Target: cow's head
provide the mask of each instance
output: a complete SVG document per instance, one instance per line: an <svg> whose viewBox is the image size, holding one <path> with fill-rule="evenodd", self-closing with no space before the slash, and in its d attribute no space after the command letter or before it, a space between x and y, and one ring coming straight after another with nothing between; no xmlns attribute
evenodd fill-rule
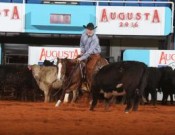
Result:
<svg viewBox="0 0 175 135"><path fill-rule="evenodd" d="M30 70L32 70L33 77L36 79L39 78L40 68L41 67L35 64L33 65L29 65L28 68Z"/></svg>

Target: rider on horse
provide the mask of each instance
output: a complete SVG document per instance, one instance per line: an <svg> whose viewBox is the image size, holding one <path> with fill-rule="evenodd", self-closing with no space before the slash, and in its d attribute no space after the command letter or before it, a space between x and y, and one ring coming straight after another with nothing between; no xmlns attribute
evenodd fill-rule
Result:
<svg viewBox="0 0 175 135"><path fill-rule="evenodd" d="M97 36L94 31L97 26L95 28L93 23L88 23L87 26L83 25L83 26L86 30L82 35L80 41L80 45L81 53L76 60L80 62L80 61L84 61L85 59L86 63L86 76L87 82L89 86L89 88L91 87L91 83L94 69L97 62L101 57L100 55L101 51L101 46L100 48L99 40Z"/></svg>
<svg viewBox="0 0 175 135"><path fill-rule="evenodd" d="M58 107L63 100L63 98L66 99L68 94L67 92L72 90L72 91L76 92L76 91L72 89L76 89L79 87L79 83L81 86L81 80L84 75L82 76L83 73L81 65L82 61L86 63L86 69L85 71L86 81L88 85L87 89L90 90L94 71L96 70L96 65L98 65L98 61L102 61L97 67L103 66L107 64L106 60L103 62L101 59L100 52L101 54L101 48L99 44L99 40L97 36L94 32L95 28L93 23L88 23L87 26L83 25L83 26L86 30L82 35L80 41L80 45L81 53L77 58L73 60L73 63L79 63L79 70L78 68L74 68L73 72L71 72L70 78L68 82L69 82L67 87L63 90L63 93L61 97L58 101L55 106ZM79 73L81 73L80 77L78 77L79 75ZM76 65L75 67L77 67ZM76 78L75 76L76 74ZM64 96L65 94L65 98ZM75 97L74 95L73 97Z"/></svg>

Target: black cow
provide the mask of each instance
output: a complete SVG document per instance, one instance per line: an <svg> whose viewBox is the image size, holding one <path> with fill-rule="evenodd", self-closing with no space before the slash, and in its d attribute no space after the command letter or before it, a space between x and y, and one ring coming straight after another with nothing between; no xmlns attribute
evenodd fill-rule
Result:
<svg viewBox="0 0 175 135"><path fill-rule="evenodd" d="M30 100L35 101L39 93L40 92L38 86L37 88L36 82L33 77L32 74L32 72L28 70L28 66L24 65L0 65L0 82L1 86L0 87L1 89L0 94L1 98L7 98L7 99L11 98L19 100Z"/></svg>
<svg viewBox="0 0 175 135"><path fill-rule="evenodd" d="M170 101L172 105L173 103L173 97L175 86L175 71L173 71L172 67L167 66L165 67L161 67L160 70L162 75L160 85L161 89L163 93L162 104L167 104L167 100L169 95L170 95Z"/></svg>
<svg viewBox="0 0 175 135"><path fill-rule="evenodd" d="M112 93L112 95L122 95L120 94L113 90L122 86L126 93L126 101L127 105L125 109L125 112L130 112L128 111L132 108L133 111L137 111L138 110L139 100L140 98L143 94L143 92L146 86L147 76L147 67L144 63L135 61L122 61L124 62L109 63L111 64L107 65L100 69L94 77L94 78L91 89L92 98L92 102L90 108L90 110L94 110L95 105L96 106L99 96L101 90L103 90L105 92L104 96L108 98L108 96L105 96L105 94Z"/></svg>
<svg viewBox="0 0 175 135"><path fill-rule="evenodd" d="M156 67L148 67L148 76L147 85L145 89L145 97L147 101L149 101L148 97L150 93L151 95L152 104L155 105L157 100L157 90L160 91L160 86L162 74L160 69Z"/></svg>
<svg viewBox="0 0 175 135"><path fill-rule="evenodd" d="M53 66L54 65L54 61L51 62L51 61L45 59L43 63L44 66Z"/></svg>

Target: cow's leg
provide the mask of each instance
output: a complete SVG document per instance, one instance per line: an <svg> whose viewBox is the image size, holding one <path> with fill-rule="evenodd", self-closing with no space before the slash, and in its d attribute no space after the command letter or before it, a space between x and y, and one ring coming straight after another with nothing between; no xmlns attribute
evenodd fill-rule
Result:
<svg viewBox="0 0 175 135"><path fill-rule="evenodd" d="M104 99L105 97L104 102L106 112L109 108L109 104L110 100L111 99L113 95L112 92L107 92L109 93L104 92Z"/></svg>
<svg viewBox="0 0 175 135"><path fill-rule="evenodd" d="M148 102L148 101L142 94L141 101L142 106L143 104L147 104Z"/></svg>
<svg viewBox="0 0 175 135"><path fill-rule="evenodd" d="M168 93L167 92L163 92L162 104L164 105L167 104Z"/></svg>
<svg viewBox="0 0 175 135"><path fill-rule="evenodd" d="M50 100L50 94L49 89L45 89L44 92L45 98L44 102L49 102Z"/></svg>
<svg viewBox="0 0 175 135"><path fill-rule="evenodd" d="M165 103L165 95L163 91L162 103L163 106Z"/></svg>
<svg viewBox="0 0 175 135"><path fill-rule="evenodd" d="M145 89L144 94L145 100L146 98L147 104L149 102L149 98L148 100L149 94L148 89Z"/></svg>
<svg viewBox="0 0 175 135"><path fill-rule="evenodd" d="M126 104L127 104L125 109L125 113L128 113L132 107L132 100L133 102L132 97L130 94L127 94L126 97Z"/></svg>
<svg viewBox="0 0 175 135"><path fill-rule="evenodd" d="M110 105L115 101L116 97L114 96L113 96L109 98L105 98L104 102L105 106L105 110L108 111Z"/></svg>
<svg viewBox="0 0 175 135"><path fill-rule="evenodd" d="M43 89L45 100L44 98L44 102L49 102L50 100L50 90L48 85L42 82L39 84L39 87L42 91Z"/></svg>
<svg viewBox="0 0 175 135"><path fill-rule="evenodd" d="M157 97L157 93L156 89L152 89L152 93L151 96L153 105L156 105Z"/></svg>
<svg viewBox="0 0 175 135"><path fill-rule="evenodd" d="M109 107L110 98L105 98L104 102L105 106L105 110L108 111Z"/></svg>
<svg viewBox="0 0 175 135"><path fill-rule="evenodd" d="M91 90L92 94L91 92L92 96L92 101L90 106L90 110L93 111L98 101L99 96L100 92L101 91L93 88L92 92Z"/></svg>
<svg viewBox="0 0 175 135"><path fill-rule="evenodd" d="M135 111L138 111L139 102L140 96L136 93L134 97L133 109L131 110Z"/></svg>
<svg viewBox="0 0 175 135"><path fill-rule="evenodd" d="M174 94L170 93L170 102L172 106L173 104L173 95Z"/></svg>

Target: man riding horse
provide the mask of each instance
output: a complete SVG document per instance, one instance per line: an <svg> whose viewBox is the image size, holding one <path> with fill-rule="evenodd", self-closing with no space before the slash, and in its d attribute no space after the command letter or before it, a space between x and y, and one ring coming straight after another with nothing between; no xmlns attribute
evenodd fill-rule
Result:
<svg viewBox="0 0 175 135"><path fill-rule="evenodd" d="M90 90L94 72L100 70L98 69L102 67L107 64L108 64L107 60L101 57L100 52L101 54L101 48L99 42L99 40L97 36L94 31L97 27L97 26L95 27L93 23L88 23L85 27L85 25L82 26L86 29L85 31L82 35L80 41L80 45L81 53L77 58L73 60L75 64L76 63L80 63L80 65L85 62L86 63L85 70L85 75L86 81L88 85L87 89ZM73 75L71 75L71 78L68 84L70 85L63 91L63 93L61 99L59 100L58 101L55 106L59 106L62 101L63 101L63 96L68 97L64 94L68 92L65 91L71 91L69 90L74 88L77 89L78 87L80 85L77 85L83 81L80 81L81 77L78 79L72 78L75 77L75 73L78 77L79 76L77 72L81 72L76 69L75 70ZM81 71L82 74L82 69L80 69ZM76 85L75 86L75 87L72 86ZM76 86L77 88L75 88ZM75 93L75 90L74 91Z"/></svg>
<svg viewBox="0 0 175 135"><path fill-rule="evenodd" d="M84 61L86 61L86 79L90 89L91 86L91 83L94 69L97 62L101 57L100 55L101 51L101 46L100 48L99 40L97 36L94 31L97 26L95 28L93 23L88 23L87 26L83 25L83 26L86 30L85 31L82 35L80 41L80 45L81 53L77 59L75 59L79 62Z"/></svg>

